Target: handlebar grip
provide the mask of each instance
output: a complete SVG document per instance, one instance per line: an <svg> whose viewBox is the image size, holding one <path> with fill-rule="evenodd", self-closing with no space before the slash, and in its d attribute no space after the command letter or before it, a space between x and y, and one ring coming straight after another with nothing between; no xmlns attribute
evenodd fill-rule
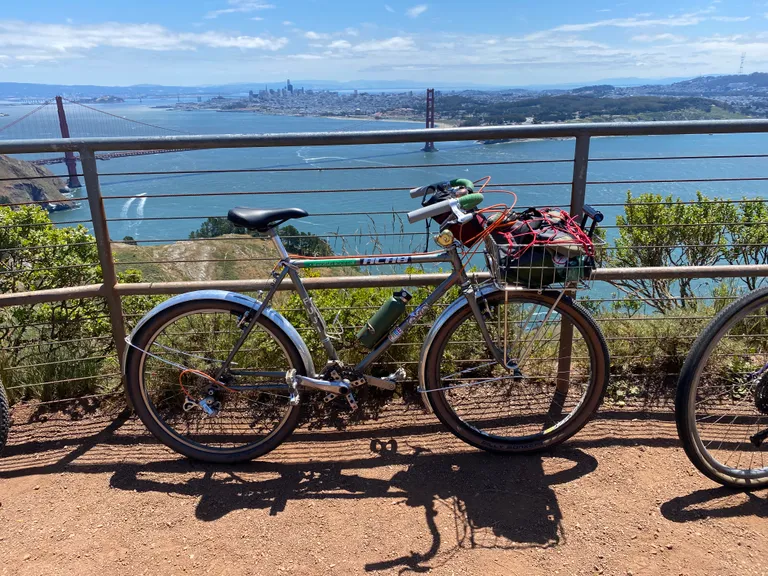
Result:
<svg viewBox="0 0 768 576"><path fill-rule="evenodd" d="M408 222L412 224L419 221L437 216L451 211L451 200L446 200L409 212L407 215Z"/></svg>
<svg viewBox="0 0 768 576"><path fill-rule="evenodd" d="M435 187L431 186L422 186L410 190L410 198L418 198L427 196L431 193L429 189Z"/></svg>
<svg viewBox="0 0 768 576"><path fill-rule="evenodd" d="M595 209L590 205L585 204L582 209L584 214L585 215L593 219L597 224L603 221L604 217L603 213Z"/></svg>

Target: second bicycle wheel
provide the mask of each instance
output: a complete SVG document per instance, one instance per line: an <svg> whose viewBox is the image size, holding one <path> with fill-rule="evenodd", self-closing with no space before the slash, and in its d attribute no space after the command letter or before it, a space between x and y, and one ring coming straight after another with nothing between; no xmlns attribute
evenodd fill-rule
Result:
<svg viewBox="0 0 768 576"><path fill-rule="evenodd" d="M569 438L584 426L601 402L608 380L609 357L604 338L587 311L564 296L555 307L557 293L513 292L498 291L486 296L487 325L498 348L506 350L508 370L492 359L469 306L465 305L442 326L424 360L424 384L435 412L448 429L467 443L486 450L498 452L531 452L551 447ZM566 323L572 327L572 336L561 330Z"/></svg>
<svg viewBox="0 0 768 576"><path fill-rule="evenodd" d="M301 374L307 373L300 354L288 336L264 315L258 318L247 339L234 357L230 369L214 381L214 377L248 324L246 315L251 309L239 303L217 300L192 300L169 307L150 319L134 336L126 361L126 386L136 412L152 434L175 451L192 458L210 462L229 463L249 460L272 450L288 437L298 422L300 406L289 403L290 390L285 381L286 370L295 369Z"/></svg>
<svg viewBox="0 0 768 576"><path fill-rule="evenodd" d="M683 367L678 385L675 411L678 432L688 457L701 472L715 481L728 486L744 489L753 489L768 486L768 288L763 288L747 295L733 303L718 314L696 340Z"/></svg>

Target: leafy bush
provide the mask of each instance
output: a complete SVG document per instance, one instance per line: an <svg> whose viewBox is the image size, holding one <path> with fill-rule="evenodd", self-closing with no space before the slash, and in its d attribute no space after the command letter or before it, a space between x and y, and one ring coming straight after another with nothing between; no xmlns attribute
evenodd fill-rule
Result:
<svg viewBox="0 0 768 576"><path fill-rule="evenodd" d="M104 374L117 371L107 305L101 297L25 306L0 307L0 376L8 389L10 398L32 397L47 400L93 393L115 383L115 378L105 378ZM53 226L46 211L36 206L24 206L17 210L0 206L0 289L4 294L101 283L102 279L95 239L83 226L58 228ZM150 298L125 298L124 307L126 315L143 313L154 300ZM138 271L128 270L120 275L120 282L138 282L142 278ZM53 385L39 386L42 382L59 382Z"/></svg>
<svg viewBox="0 0 768 576"><path fill-rule="evenodd" d="M624 215L618 216L616 222L619 227L619 233L607 258L608 265L615 267L653 267L708 266L724 263L733 264L764 263L768 257L768 209L764 202L744 199L736 204L717 197L709 198L698 192L696 202L685 203L678 198L647 193L634 197L628 191ZM681 308L695 310L702 305L695 297L710 295L700 279L682 278L674 280L623 280L615 283L640 296L649 305L661 312ZM752 276L737 280L748 290L754 289L761 280ZM735 298L741 291L731 283L731 293Z"/></svg>

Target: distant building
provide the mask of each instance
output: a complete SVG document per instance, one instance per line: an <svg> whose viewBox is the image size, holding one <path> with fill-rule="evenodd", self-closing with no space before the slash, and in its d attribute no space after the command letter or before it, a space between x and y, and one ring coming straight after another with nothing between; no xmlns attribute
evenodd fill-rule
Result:
<svg viewBox="0 0 768 576"><path fill-rule="evenodd" d="M293 86L290 81L290 79L289 78L286 82L286 88L288 93L293 94L293 90L294 90Z"/></svg>

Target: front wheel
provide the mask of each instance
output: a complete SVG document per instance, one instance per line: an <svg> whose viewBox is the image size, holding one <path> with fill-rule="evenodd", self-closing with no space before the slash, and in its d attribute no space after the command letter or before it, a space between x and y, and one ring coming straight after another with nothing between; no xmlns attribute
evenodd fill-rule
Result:
<svg viewBox="0 0 768 576"><path fill-rule="evenodd" d="M453 433L468 444L493 452L518 453L539 451L559 444L580 430L600 405L607 385L609 373L609 355L603 336L586 310L565 296L556 304L558 293L512 292L499 291L486 296L480 307L485 308L486 324L497 347L506 353L506 368L493 359L484 342L477 322L468 303L451 316L439 330L424 360L424 384L430 403L439 419Z"/></svg>
<svg viewBox="0 0 768 576"><path fill-rule="evenodd" d="M257 319L248 337L234 357L228 370L220 375L218 371L249 323L247 315L253 311L248 306L228 301L200 299L181 303L165 309L145 323L133 337L126 361L126 387L137 414L153 435L173 450L193 459L217 463L234 463L253 459L274 449L288 437L298 424L300 407L288 401L291 391L285 381L285 373L293 368L300 374L307 374L297 347L283 331L263 314Z"/></svg>

